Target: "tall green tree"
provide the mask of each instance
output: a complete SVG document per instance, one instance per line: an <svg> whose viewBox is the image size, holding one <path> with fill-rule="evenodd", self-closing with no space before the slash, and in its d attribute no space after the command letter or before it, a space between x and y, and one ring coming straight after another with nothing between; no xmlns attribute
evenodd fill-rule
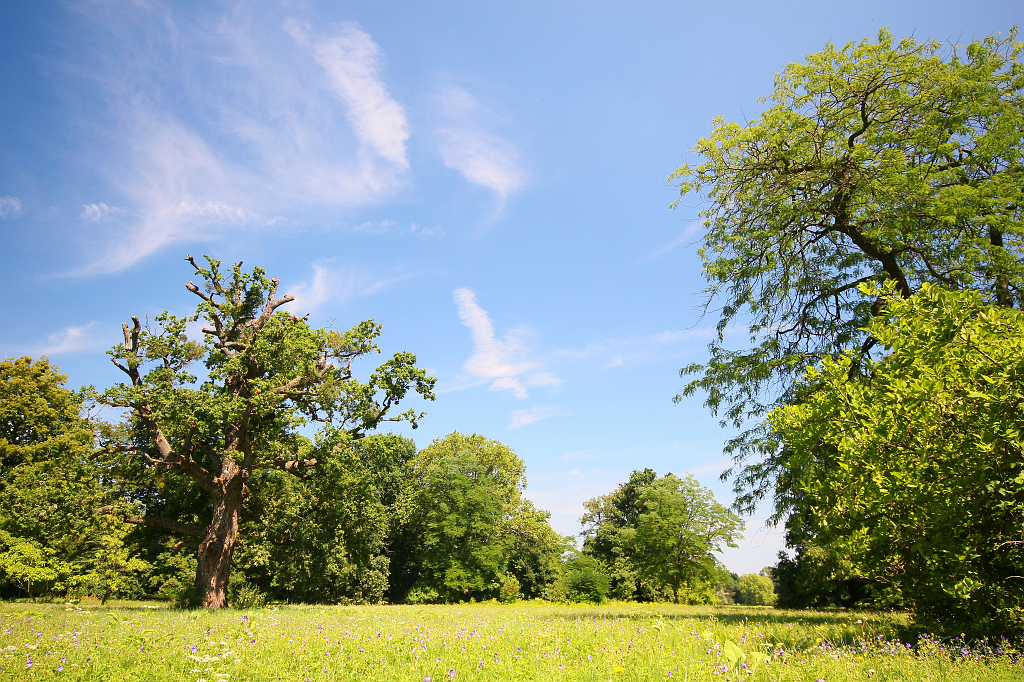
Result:
<svg viewBox="0 0 1024 682"><path fill-rule="evenodd" d="M67 390L66 379L45 357L36 361L24 357L0 362L0 510L0 589L13 587L29 596L51 591L76 592L80 587L104 597L126 592L127 584L143 565L135 562L120 573L110 572L112 557L122 551L123 534L104 516L92 512L110 502L111 490L100 479L105 473L109 479L114 469L93 454L102 425L87 417L88 392Z"/></svg>
<svg viewBox="0 0 1024 682"><path fill-rule="evenodd" d="M410 465L410 473L402 503L402 532L394 546L392 601L452 602L499 597L503 585L514 578L524 596L537 598L558 577L564 542L548 525L548 515L521 497L526 484L525 465L511 448L479 435L453 432L420 451Z"/></svg>
<svg viewBox="0 0 1024 682"><path fill-rule="evenodd" d="M1019 407L1024 403L1024 312L989 304L976 292L949 292L925 283L917 295L904 299L892 289L865 289L864 295L882 297L886 304L867 330L889 352L879 360L866 363L864 378L850 381L850 369L858 360L852 352L807 369L804 381L818 387L805 402L773 410L767 421L791 451L786 465L807 472L806 462L815 459L814 476L799 476L795 483L812 500L818 545L838 547L862 574L894 588L913 608L921 621L979 635L1024 637L1024 579L1019 568L1024 564L1024 424Z"/></svg>
<svg viewBox="0 0 1024 682"><path fill-rule="evenodd" d="M390 566L388 539L394 533L405 467L416 454L415 445L409 440L393 434L374 434L346 444L331 459L315 468L302 480L275 469L257 472L260 482L246 500L235 564L237 574L272 599L311 603L380 603L389 586Z"/></svg>
<svg viewBox="0 0 1024 682"><path fill-rule="evenodd" d="M149 508L127 520L198 538L195 592L203 605L215 609L226 605L228 580L244 499L259 479L257 472L274 469L299 478L336 457L340 448L386 421L410 421L414 427L422 415L412 410L394 416L392 409L412 391L430 400L435 380L415 366L415 355L401 351L378 367L364 383L354 376L353 361L376 351L380 327L369 319L346 332L310 328L305 319L279 310L293 298L278 295L278 279L268 279L260 267L244 272L240 263L223 272L218 261L207 257L208 265L203 268L190 255L187 259L203 286L189 282L185 287L201 300L193 317L184 318L164 313L145 326L134 316L132 325L123 324L123 343L110 350L111 360L129 379L98 396L104 404L129 411L131 436L128 442L110 444L109 450L128 454L145 471L173 474L165 493L180 491L190 506L183 507L163 496L163 506L180 513L177 518L160 515ZM203 319L203 343L189 339L185 330L189 320ZM323 425L315 443L302 435L299 430L310 421ZM205 360L205 378L200 382L189 368L197 360Z"/></svg>
<svg viewBox="0 0 1024 682"><path fill-rule="evenodd" d="M759 420L774 406L802 399L793 389L804 367L852 347L868 354L876 342L864 329L878 309L878 297L863 293L861 284L894 281L896 293L907 298L928 281L953 289L973 289L1000 306L1024 303L1024 264L1021 259L1024 195L1024 67L1019 61L1022 49L1014 28L1007 37L991 36L963 46L907 38L897 41L884 29L877 40L831 46L783 69L761 115L743 125L716 119L714 130L693 148L701 162L676 169L682 197L695 193L705 202L701 215L705 228L700 254L707 282L706 307L719 309L718 338L710 344L710 360L682 368L682 376L692 376L677 400L701 391L710 410L738 428L755 424L726 446L741 470L737 480L738 505L749 512L771 487L782 468L782 445ZM749 347L728 348L724 336L732 326L749 331ZM857 374L859 358L850 367Z"/></svg>
<svg viewBox="0 0 1024 682"><path fill-rule="evenodd" d="M712 492L698 483L690 474L683 478L668 474L657 479L643 489L640 500L641 513L637 519L636 526L627 541L632 550L631 562L635 565L641 578L670 587L674 601L679 604L681 588L707 583L714 575L717 563L713 553L721 551L722 546L734 547L743 525L739 517L714 500Z"/></svg>
<svg viewBox="0 0 1024 682"><path fill-rule="evenodd" d="M581 522L584 526L584 553L599 560L612 579L612 586L617 597L630 599L657 600L666 590L678 604L684 588L696 588L712 581L719 569L714 554L724 546L733 546L743 524L737 516L714 500L713 494L689 475L682 479L671 474L659 477L652 469L631 473L630 479L611 494L587 501Z"/></svg>
<svg viewBox="0 0 1024 682"><path fill-rule="evenodd" d="M642 499L644 490L657 479L657 473L649 468L632 472L628 481L619 485L615 491L583 502L585 513L579 518L583 529L583 553L600 561L611 582L611 591L614 596L621 599L636 599L642 601L650 601L658 599L657 586L644 581L638 574L635 565L630 561L633 549L629 540L635 531L640 516L643 512Z"/></svg>

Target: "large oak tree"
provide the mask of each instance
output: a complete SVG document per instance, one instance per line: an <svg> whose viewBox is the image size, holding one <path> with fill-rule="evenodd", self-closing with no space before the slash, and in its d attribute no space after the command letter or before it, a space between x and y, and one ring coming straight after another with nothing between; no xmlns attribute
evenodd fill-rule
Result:
<svg viewBox="0 0 1024 682"><path fill-rule="evenodd" d="M304 319L279 309L294 298L278 295L278 279L268 279L260 267L244 273L240 262L225 272L218 261L207 257L208 267L202 267L190 256L186 258L202 281L201 286L190 282L185 287L200 299L195 315L186 319L165 312L145 326L135 317L123 327L123 343L110 350L111 360L130 380L111 388L98 398L107 405L129 411L131 437L108 448L141 459L145 468L182 474L201 492L209 522L160 516L148 508L128 514L128 521L156 526L198 539L198 563L195 586L196 596L206 608L226 606L228 578L242 504L257 470L277 469L300 478L384 421L410 421L414 428L421 415L412 409L396 415L391 411L411 390L430 400L435 380L416 367L413 353L397 352L361 382L352 371L353 360L378 350L375 341L382 328L369 319L344 332L310 327ZM187 323L199 319L209 326L202 327L203 343L187 338ZM311 422L322 425L315 441L303 436L300 429ZM206 364L202 380L189 369L199 359Z"/></svg>

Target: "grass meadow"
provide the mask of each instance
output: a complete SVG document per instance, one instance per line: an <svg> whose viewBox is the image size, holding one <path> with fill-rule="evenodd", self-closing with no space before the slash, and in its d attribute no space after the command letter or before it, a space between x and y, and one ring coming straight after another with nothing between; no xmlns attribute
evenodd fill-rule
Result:
<svg viewBox="0 0 1024 682"><path fill-rule="evenodd" d="M177 611L150 604L114 604L106 605L0 603L0 680L178 680L191 682L363 680L429 682L457 680L710 680L716 682L743 680L845 681L852 680L1023 680L1024 662L998 643L967 642L911 633L904 615L861 612L788 611L765 608L706 607L621 603L591 606L526 602L510 605L484 603L449 606L280 607L249 611Z"/></svg>

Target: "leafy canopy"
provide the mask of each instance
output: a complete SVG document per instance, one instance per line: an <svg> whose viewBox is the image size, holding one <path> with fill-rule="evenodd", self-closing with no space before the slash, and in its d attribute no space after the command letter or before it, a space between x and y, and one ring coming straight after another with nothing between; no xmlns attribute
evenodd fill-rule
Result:
<svg viewBox="0 0 1024 682"><path fill-rule="evenodd" d="M679 182L682 197L694 192L706 202L701 215L706 230L700 251L707 285L704 310L720 303L717 340L710 344L710 360L682 368L682 376L693 376L676 400L702 391L711 410L738 428L793 397L791 389L805 366L851 347L869 351L874 342L864 330L876 308L876 298L860 285L894 280L898 294L908 297L926 282L979 291L985 299L1005 305L1024 302L1024 267L1020 258L1024 228L1024 147L1024 66L1017 60L1023 50L1015 29L1006 37L990 36L964 47L906 38L897 42L883 29L877 41L832 45L781 71L763 114L744 125L716 119L714 131L693 148L701 163L679 167L670 178ZM730 442L727 449L739 463L753 455L774 453L779 445L769 432L757 426ZM777 471L747 470L737 483L741 507L751 510ZM724 334L733 326L749 332L749 348L728 349Z"/></svg>
<svg viewBox="0 0 1024 682"><path fill-rule="evenodd" d="M883 297L887 304L867 329L888 352L882 359L867 363L865 378L851 382L848 371L857 360L852 352L807 369L804 381L817 387L802 404L779 407L768 416L768 424L790 449L787 467L798 472L794 482L811 500L816 544L838 547L862 573L897 588L922 620L942 622L977 634L1020 637L1024 632L1024 581L1019 576L1024 554L1019 532L1024 522L1024 419L1019 408L1024 402L1024 312L987 304L977 292L949 292L925 283L918 294L906 300L889 289L865 287L864 295Z"/></svg>

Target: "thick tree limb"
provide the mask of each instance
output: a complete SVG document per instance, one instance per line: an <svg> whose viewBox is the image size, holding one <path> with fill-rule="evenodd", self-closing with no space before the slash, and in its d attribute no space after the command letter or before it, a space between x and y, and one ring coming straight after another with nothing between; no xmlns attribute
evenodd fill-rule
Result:
<svg viewBox="0 0 1024 682"><path fill-rule="evenodd" d="M278 469L294 475L300 478L305 478L307 475L305 470L316 466L318 462L317 458L303 459L287 460L279 456L273 460L273 466Z"/></svg>

